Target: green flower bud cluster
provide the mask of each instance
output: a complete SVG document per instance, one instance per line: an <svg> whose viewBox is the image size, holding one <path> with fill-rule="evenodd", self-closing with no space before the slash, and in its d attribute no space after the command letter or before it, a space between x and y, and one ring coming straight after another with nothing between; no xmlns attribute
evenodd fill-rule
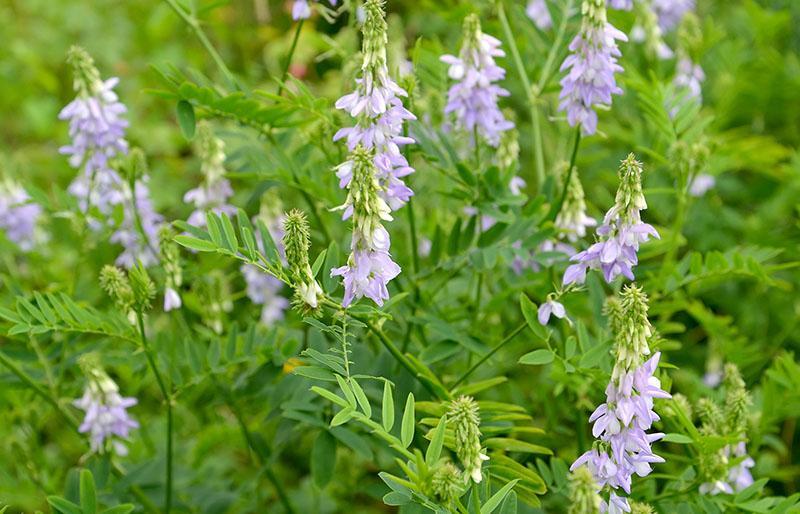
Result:
<svg viewBox="0 0 800 514"><path fill-rule="evenodd" d="M78 46L72 46L67 53L67 62L71 67L73 71L74 83L74 90L78 92L80 96L90 96L96 93L102 83L100 75L95 65L93 58L82 48Z"/></svg>
<svg viewBox="0 0 800 514"><path fill-rule="evenodd" d="M167 226L165 225L160 228L158 236L159 238L159 249L162 265L166 275L166 288L178 289L182 283L182 268L180 260L180 252L178 246L174 241L174 232Z"/></svg>
<svg viewBox="0 0 800 514"><path fill-rule="evenodd" d="M391 221L393 218L389 207L379 194L380 185L376 176L377 170L374 163L373 152L358 146L350 156L353 163L353 176L345 205L353 207L354 239L353 250L360 249L372 249L371 242L376 230L383 228L382 221Z"/></svg>
<svg viewBox="0 0 800 514"><path fill-rule="evenodd" d="M195 149L201 160L201 170L207 184L213 184L222 179L225 173L224 163L225 159L225 147L224 143L220 138L216 137L210 123L204 120L197 123L197 132Z"/></svg>
<svg viewBox="0 0 800 514"><path fill-rule="evenodd" d="M102 268L99 277L101 288L112 298L119 309L126 313L132 310L135 302L133 293L126 273L118 267L107 265Z"/></svg>
<svg viewBox="0 0 800 514"><path fill-rule="evenodd" d="M615 199L615 205L612 209L614 214L619 214L623 222L627 224L635 224L641 222L640 211L647 209L647 205L645 197L642 190L641 178L643 170L642 163L637 161L634 154L630 153L622 162L618 171L619 181L619 185ZM610 218L611 211L605 217Z"/></svg>
<svg viewBox="0 0 800 514"><path fill-rule="evenodd" d="M430 490L433 496L441 503L445 505L449 505L463 493L463 477L461 471L451 461L444 461L437 466L434 471L430 481Z"/></svg>
<svg viewBox="0 0 800 514"><path fill-rule="evenodd" d="M448 425L454 427L454 433L456 452L465 470L466 479L472 478L474 482L479 483L482 479L481 467L484 460L488 460L488 456L482 453L480 438L480 424L479 407L476 401L470 396L462 396L451 401L448 413Z"/></svg>
<svg viewBox="0 0 800 514"><path fill-rule="evenodd" d="M598 493L598 487L591 472L587 466L580 466L569 475L569 506L567 510L567 514L599 514L601 498Z"/></svg>
<svg viewBox="0 0 800 514"><path fill-rule="evenodd" d="M307 310L316 310L319 304L319 299L324 292L314 278L310 267L308 254L310 247L310 232L308 222L304 213L296 208L286 214L284 221L284 231L283 242L286 258L290 271L295 291L295 307Z"/></svg>
<svg viewBox="0 0 800 514"><path fill-rule="evenodd" d="M655 514L654 509L649 505L645 503L639 502L630 502L631 514Z"/></svg>
<svg viewBox="0 0 800 514"><path fill-rule="evenodd" d="M519 154L520 150L519 139L519 134L517 128L512 128L502 132L500 142L497 149L496 158L499 167L503 170L513 169L515 172L519 167ZM504 113L506 119L513 119L513 112L506 110Z"/></svg>
<svg viewBox="0 0 800 514"><path fill-rule="evenodd" d="M618 377L620 373L637 368L644 362L646 356L650 354L650 349L648 343L652 335L652 327L648 319L648 299L643 290L634 284L626 285L620 295L618 307L612 308L610 312L612 316L610 322L616 343L616 350L617 360L614 370L614 377Z"/></svg>
<svg viewBox="0 0 800 514"><path fill-rule="evenodd" d="M385 19L384 10L385 0L367 0L364 5L365 20L362 29L363 40L362 44L363 60L362 69L366 72L380 73L386 67L387 61L386 49L388 42L388 28Z"/></svg>

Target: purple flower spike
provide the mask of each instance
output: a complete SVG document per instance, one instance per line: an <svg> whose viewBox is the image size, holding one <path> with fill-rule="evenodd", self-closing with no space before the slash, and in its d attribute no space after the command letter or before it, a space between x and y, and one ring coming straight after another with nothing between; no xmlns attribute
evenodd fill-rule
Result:
<svg viewBox="0 0 800 514"><path fill-rule="evenodd" d="M103 453L106 449L106 442L110 443L112 449L119 455L123 456L127 454L127 447L116 438L127 439L132 429L138 428L139 424L127 414L127 409L137 404L136 398L122 397L119 393L117 385L104 372L96 371L81 398L73 401L73 405L85 411L85 417L78 429L80 433L90 433L91 451Z"/></svg>
<svg viewBox="0 0 800 514"><path fill-rule="evenodd" d="M615 73L622 71L622 67L617 64L617 58L621 55L616 40L627 41L627 36L606 21L605 0L585 0L583 8L584 16L581 29L569 46L570 53L561 66L561 71L569 70L567 74L561 81L561 89L559 110L566 111L568 121L571 126L580 125L584 135L594 134L597 129L597 114L593 107L597 105L611 105L613 94L621 94L622 90L616 84Z"/></svg>
<svg viewBox="0 0 800 514"><path fill-rule="evenodd" d="M509 95L509 91L493 83L505 79L505 70L495 63L494 58L506 56L500 48L501 42L497 39L481 32L478 15L470 15L464 21L464 42L459 56L445 55L441 57L441 61L449 65L448 76L457 81L448 91L448 102L444 109L445 114L454 114L457 128L471 135L475 131L493 147L499 146L501 133L514 127L513 123L507 120L498 106L498 98Z"/></svg>
<svg viewBox="0 0 800 514"><path fill-rule="evenodd" d="M0 229L4 232L7 239L18 245L21 250L30 251L36 245L36 225L42 211L42 207L33 202L27 192L18 184L10 180L0 181Z"/></svg>

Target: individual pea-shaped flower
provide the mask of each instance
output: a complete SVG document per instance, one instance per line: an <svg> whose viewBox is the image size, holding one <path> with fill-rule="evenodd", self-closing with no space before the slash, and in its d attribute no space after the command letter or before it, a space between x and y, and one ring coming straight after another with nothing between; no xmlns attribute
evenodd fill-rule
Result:
<svg viewBox="0 0 800 514"><path fill-rule="evenodd" d="M292 9L292 17L294 21L308 19L311 15L311 11L310 0L293 0ZM328 0L332 6L336 6L339 0ZM319 0L312 0L317 1Z"/></svg>
<svg viewBox="0 0 800 514"><path fill-rule="evenodd" d="M582 7L583 18L580 31L569 45L570 53L561 66L562 71L569 70L561 82L561 87L559 110L566 111L568 123L572 126L580 125L583 134L590 135L596 133L598 120L594 106L609 106L612 101L612 95L623 93L616 82L615 73L622 71L622 67L616 61L621 54L615 40L627 41L626 35L611 25L606 18L605 0L584 0Z"/></svg>
<svg viewBox="0 0 800 514"><path fill-rule="evenodd" d="M448 102L445 108L445 113L454 115L457 128L472 136L475 132L494 148L499 145L502 133L514 127L513 123L506 119L498 104L499 97L510 95L508 91L495 83L505 78L505 70L495 63L495 57L502 57L506 54L500 49L501 41L482 32L478 15L473 14L466 17L464 22L462 46L459 56L447 55L442 56L441 60L449 65L448 76L457 81L448 92Z"/></svg>
<svg viewBox="0 0 800 514"><path fill-rule="evenodd" d="M563 319L567 315L563 304L556 300L553 295L549 295L547 300L539 306L537 314L538 320L541 325L547 325L551 315L555 316L556 318Z"/></svg>

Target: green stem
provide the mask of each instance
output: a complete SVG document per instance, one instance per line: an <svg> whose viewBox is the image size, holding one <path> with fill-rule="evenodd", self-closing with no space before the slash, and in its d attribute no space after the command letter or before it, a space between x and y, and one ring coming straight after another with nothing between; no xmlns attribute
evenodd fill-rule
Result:
<svg viewBox="0 0 800 514"><path fill-rule="evenodd" d="M451 391L465 380L486 361L512 340L522 331L527 327L527 323L523 323L515 329L509 334L497 345L479 360L465 373L451 385Z"/></svg>
<svg viewBox="0 0 800 514"><path fill-rule="evenodd" d="M410 229L412 260L413 269L415 275L419 272L420 266L419 257L418 238L415 217L413 207L413 198L410 198L407 205L407 213ZM419 295L418 287L415 282L416 295Z"/></svg>
<svg viewBox="0 0 800 514"><path fill-rule="evenodd" d="M214 61L217 66L230 84L232 86L240 89L238 83L233 75L200 26L200 23L194 15L186 12L177 4L176 0L164 0L191 29Z"/></svg>
<svg viewBox="0 0 800 514"><path fill-rule="evenodd" d="M545 64L543 67L539 82L537 84L537 90L540 91L544 90L553 72L553 66L557 55L565 35L570 13L574 4L574 0L569 0L565 5L562 12L562 16L556 38L553 44L550 48Z"/></svg>
<svg viewBox="0 0 800 514"><path fill-rule="evenodd" d="M533 147L535 163L537 190L540 190L544 181L545 173L545 168L541 132L540 115L537 106L537 92L535 92L529 77L527 73L515 40L512 29L510 25L504 9L502 1L498 2L498 14L503 30L505 38L509 46L510 50L516 69L525 89L525 94L528 101L532 123ZM541 87L536 89L541 92Z"/></svg>
<svg viewBox="0 0 800 514"><path fill-rule="evenodd" d="M155 377L167 407L166 470L166 486L164 508L165 513L169 514L171 510L172 498L173 456L173 420L172 397L160 372L156 364L154 356L146 335L144 327L143 316L141 310L137 310L136 314L141 343L149 365Z"/></svg>
<svg viewBox="0 0 800 514"><path fill-rule="evenodd" d="M265 457L261 452L245 422L243 416L235 399L228 390L224 389L212 373L211 377L214 384L221 393L232 412L239 426L248 447L248 453L251 457L255 455L254 462L262 466L265 474L274 487L281 502L287 514L293 514L296 512L276 475L267 464Z"/></svg>
<svg viewBox="0 0 800 514"><path fill-rule="evenodd" d="M290 50L287 56L286 61L278 87L277 94L280 97L284 88L284 84L288 76L291 64L298 42L301 31L305 20L301 19L297 24Z"/></svg>
<svg viewBox="0 0 800 514"><path fill-rule="evenodd" d="M574 144L567 173L562 187L562 191L558 203L554 205L550 218L551 221L555 221L557 218L564 204L573 172L581 139L581 127L579 124L576 130Z"/></svg>

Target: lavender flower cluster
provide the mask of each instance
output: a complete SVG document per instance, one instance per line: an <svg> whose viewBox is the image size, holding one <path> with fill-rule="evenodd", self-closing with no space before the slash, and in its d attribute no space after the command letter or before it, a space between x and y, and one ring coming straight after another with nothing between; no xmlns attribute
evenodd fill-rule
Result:
<svg viewBox="0 0 800 514"><path fill-rule="evenodd" d="M10 180L1 180L0 185L0 230L4 231L6 238L17 245L24 251L30 251L36 243L36 228L42 209L37 203L33 202L27 192L18 184Z"/></svg>
<svg viewBox="0 0 800 514"><path fill-rule="evenodd" d="M605 0L584 0L582 8L583 17L580 31L569 45L570 53L561 66L561 71L569 70L566 76L562 79L559 110L566 111L568 123L572 126L580 125L583 134L590 135L596 133L598 118L593 106L611 104L613 94L619 94L623 92L616 84L615 73L622 71L622 67L616 62L621 53L615 41L627 41L627 36L607 22Z"/></svg>
<svg viewBox="0 0 800 514"><path fill-rule="evenodd" d="M401 97L408 95L389 76L386 57L387 31L383 0L369 0L364 4L365 18L363 26L363 55L362 74L357 80L357 90L341 98L335 103L338 109L346 110L356 121L355 126L343 128L336 133L334 140L346 139L351 154L347 160L335 168L340 187L348 190L347 200L343 206L343 219L353 218L353 233L351 243L351 254L346 265L332 270L331 276L342 276L345 290L343 305L347 306L355 299L367 296L381 306L389 296L387 284L400 273L400 267L391 259L389 234L381 223L392 220L391 212L403 206L414 193L401 179L415 171L400 150L401 146L415 142L412 138L403 135L403 123L417 118L403 106Z"/></svg>
<svg viewBox="0 0 800 514"><path fill-rule="evenodd" d="M655 399L671 398L670 394L663 390L655 373L661 354L656 353L642 364L638 364L650 353L648 341L651 335L651 327L647 317L647 298L641 290L634 286L626 286L619 299L609 302L610 322L615 337L617 358L611 379L606 389L606 401L591 414L588 422L593 423L592 434L598 440L592 448L575 460L570 469L574 470L585 465L591 472L599 489L610 487L609 500L601 507L603 512L631 512L627 498L617 495L616 490L621 489L630 495L633 474L645 477L652 471L652 464L665 461L652 451L651 444L663 437L663 433L648 433L654 422L660 419L653 409Z"/></svg>
<svg viewBox="0 0 800 514"><path fill-rule="evenodd" d="M494 58L505 56L499 40L482 32L478 15L468 15L464 22L463 41L459 56L445 55L441 57L441 61L449 65L448 76L458 82L448 90L448 101L444 109L445 114L454 114L457 128L471 135L476 132L492 146L497 147L503 132L514 127L513 123L506 119L498 104L499 97L508 96L510 92L494 83L505 78L505 70L496 64Z"/></svg>
<svg viewBox="0 0 800 514"><path fill-rule="evenodd" d="M128 439L130 430L138 428L139 424L128 414L127 409L137 404L137 399L130 397L121 397L116 383L102 371L94 370L90 375L90 379L82 397L74 401L73 405L85 411L85 416L79 428L79 433L89 433L91 449L95 452L105 452L108 443L116 454L124 456L128 453L125 444L118 439Z"/></svg>
<svg viewBox="0 0 800 514"><path fill-rule="evenodd" d="M380 194L392 210L400 209L414 194L401 178L415 172L399 149L404 145L415 143L413 139L402 134L405 121L417 118L403 106L402 98L408 95L389 75L386 56L387 28L384 17L383 0L368 0L364 6L366 18L363 27L363 60L361 76L356 79L357 87L355 91L342 97L336 102L335 107L349 113L356 121L354 126L340 129L334 136L334 141L346 139L349 151L353 151L359 146L374 151L374 163L378 171L377 177L380 183ZM339 167L340 188L345 188L349 180L349 166Z"/></svg>
<svg viewBox="0 0 800 514"><path fill-rule="evenodd" d="M112 160L127 154L129 147L124 135L129 122L122 117L128 111L112 90L119 80L115 77L102 82L91 58L83 49L72 47L67 58L74 69L76 98L63 109L59 115L60 119L69 121L69 133L73 143L61 148L60 152L69 156L70 165L81 171L68 190L78 198L81 209L88 214L93 207L107 217L118 204L123 206L123 222L109 240L123 245L124 250L117 260L117 264L131 268L138 259L147 266L158 261L158 254L154 242L162 218L154 211L144 175L127 184L112 166ZM98 230L104 224L91 219L88 225Z"/></svg>
<svg viewBox="0 0 800 514"><path fill-rule="evenodd" d="M583 284L588 269L601 270L606 281L610 283L621 274L630 280L634 280L632 268L638 264L638 252L640 243L648 241L650 237L660 237L657 231L649 224L642 222L640 212L648 207L642 191L641 184L642 166L631 153L620 165L620 185L617 192L615 204L606 214L602 224L596 231L601 239L585 250L575 255L570 260L575 262L566 269L563 279L563 284Z"/></svg>

